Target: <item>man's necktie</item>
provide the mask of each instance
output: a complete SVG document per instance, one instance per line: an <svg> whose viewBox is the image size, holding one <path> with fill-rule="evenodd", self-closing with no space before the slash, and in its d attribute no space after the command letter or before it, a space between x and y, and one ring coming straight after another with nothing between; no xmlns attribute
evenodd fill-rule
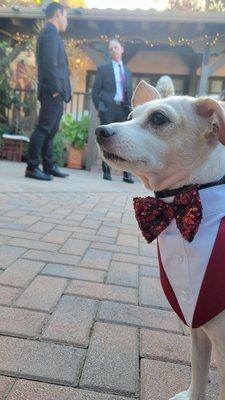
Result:
<svg viewBox="0 0 225 400"><path fill-rule="evenodd" d="M124 72L121 64L119 64L120 78L121 85L122 91L122 102L126 101L125 100L125 90L126 84Z"/></svg>
<svg viewBox="0 0 225 400"><path fill-rule="evenodd" d="M133 199L135 214L138 223L143 235L149 244L162 232L165 230L175 217L177 227L179 230L183 238L189 242L193 240L197 232L202 219L202 206L197 186L192 187L176 195L171 203L166 203L162 200L151 197L144 197L146 198L137 197Z"/></svg>

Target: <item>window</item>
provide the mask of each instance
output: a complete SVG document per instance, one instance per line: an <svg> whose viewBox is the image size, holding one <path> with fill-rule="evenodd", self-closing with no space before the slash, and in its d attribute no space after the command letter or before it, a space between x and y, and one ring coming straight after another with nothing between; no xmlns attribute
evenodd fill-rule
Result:
<svg viewBox="0 0 225 400"><path fill-rule="evenodd" d="M170 75L173 81L175 89L175 93L176 95L180 95L187 94L188 90L188 86L189 78L188 76L174 76ZM141 80L145 80L146 82L155 86L158 80L162 75L149 74L145 74L133 73L132 76L133 87L134 89ZM96 74L96 71L87 71L86 88L86 92L91 92Z"/></svg>

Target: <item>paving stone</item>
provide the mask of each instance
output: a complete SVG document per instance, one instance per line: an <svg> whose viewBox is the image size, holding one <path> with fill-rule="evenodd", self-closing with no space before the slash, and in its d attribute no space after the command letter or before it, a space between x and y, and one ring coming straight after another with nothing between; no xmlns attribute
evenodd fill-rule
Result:
<svg viewBox="0 0 225 400"><path fill-rule="evenodd" d="M107 207L104 208L100 206L96 206L91 210L91 214L90 215L92 216L96 214L102 216L103 216L107 213L108 209Z"/></svg>
<svg viewBox="0 0 225 400"><path fill-rule="evenodd" d="M11 238L7 237L0 236L0 245L6 244L10 239Z"/></svg>
<svg viewBox="0 0 225 400"><path fill-rule="evenodd" d="M72 280L69 285L65 291L65 294L75 295L79 296L83 296L98 299L102 299L115 300L121 302L137 304L137 293L136 289L106 284L96 283L84 281Z"/></svg>
<svg viewBox="0 0 225 400"><path fill-rule="evenodd" d="M38 336L40 332L40 328L41 328L46 318L46 314L41 313L37 312L33 312L26 310L22 310L15 308L4 307L0 306L0 333L5 335L22 336L34 338Z"/></svg>
<svg viewBox="0 0 225 400"><path fill-rule="evenodd" d="M94 326L94 331L92 335L88 352L81 377L80 386L90 388L99 389L116 393L131 395L136 395L138 391L139 385L138 378L139 374L138 355L138 333L137 329L115 325L102 324L98 323Z"/></svg>
<svg viewBox="0 0 225 400"><path fill-rule="evenodd" d="M164 400L168 399L176 394L188 389L190 383L190 379L191 375L190 367L178 364L167 363L159 361L143 359L141 362L141 400L147 400L151 399Z"/></svg>
<svg viewBox="0 0 225 400"><path fill-rule="evenodd" d="M28 250L23 256L23 258L35 260L39 260L47 262L67 264L70 265L77 265L81 258L73 255L69 255L57 253L53 253L45 251L32 250Z"/></svg>
<svg viewBox="0 0 225 400"><path fill-rule="evenodd" d="M65 243L65 242L69 237L72 234L69 232L57 229L54 229L48 233L40 240L52 243L61 244Z"/></svg>
<svg viewBox="0 0 225 400"><path fill-rule="evenodd" d="M40 218L38 215L38 217L33 215L23 215L25 216L21 216L18 220L17 218L17 223L29 225L33 225L34 224L41 219Z"/></svg>
<svg viewBox="0 0 225 400"><path fill-rule="evenodd" d="M138 247L138 236L131 235L127 234L121 234L121 232L118 236L117 240L117 244L120 245L125 246Z"/></svg>
<svg viewBox="0 0 225 400"><path fill-rule="evenodd" d="M90 234L81 233L75 232L77 233L73 233L72 238L77 238L90 241L93 242L98 241L96 242L105 243L114 244L115 240L114 238L105 236L105 237L94 234L90 235Z"/></svg>
<svg viewBox="0 0 225 400"><path fill-rule="evenodd" d="M73 279L77 279L90 281L97 282L103 282L106 273L105 271L87 268L82 268L70 266L68 264L68 266L60 264L52 264L50 263L46 265L46 266L41 272L41 274L46 275L62 277Z"/></svg>
<svg viewBox="0 0 225 400"><path fill-rule="evenodd" d="M190 365L191 349L191 340L190 335L188 336L173 334L169 333L152 331L141 329L140 336L140 355L145 358L161 359L163 361L181 362ZM215 352L213 350L211 360L211 366L216 368L217 365Z"/></svg>
<svg viewBox="0 0 225 400"><path fill-rule="evenodd" d="M138 287L138 266L134 264L123 263L117 262L112 262L109 268L107 279L107 283L108 283L125 286Z"/></svg>
<svg viewBox="0 0 225 400"><path fill-rule="evenodd" d="M108 270L109 265L112 257L112 252L108 251L98 250L92 249L88 249L88 250L85 255L80 264L80 266L88 267L93 268L99 269Z"/></svg>
<svg viewBox="0 0 225 400"><path fill-rule="evenodd" d="M84 213L79 212L79 213L76 211L72 213L70 213L69 217L66 218L70 220L68 221L79 221L79 223L83 221L86 216L86 214Z"/></svg>
<svg viewBox="0 0 225 400"><path fill-rule="evenodd" d="M8 400L133 400L133 398L127 397L123 397L115 395L105 393L101 393L92 391L79 389L51 384L39 382L24 380L22 379L17 381L9 395Z"/></svg>
<svg viewBox="0 0 225 400"><path fill-rule="evenodd" d="M122 213L121 212L117 212L109 211L104 218L104 220L116 221L120 222L122 217Z"/></svg>
<svg viewBox="0 0 225 400"><path fill-rule="evenodd" d="M160 359L164 361L170 361L183 362L189 365L190 364L190 360L191 340L189 336L185 336L168 333L162 332L152 331L141 329L140 336L140 355L145 358L146 357L156 359L154 358Z"/></svg>
<svg viewBox="0 0 225 400"><path fill-rule="evenodd" d="M94 229L98 229L101 225L102 221L95 220L88 218L87 218L79 225L82 227L90 228Z"/></svg>
<svg viewBox="0 0 225 400"><path fill-rule="evenodd" d="M8 216L6 216L0 215L0 221L3 222L14 222L15 220L16 219Z"/></svg>
<svg viewBox="0 0 225 400"><path fill-rule="evenodd" d="M165 296L159 279L158 278L148 277L140 277L139 282L139 305L155 306L168 309L172 309L168 301Z"/></svg>
<svg viewBox="0 0 225 400"><path fill-rule="evenodd" d="M29 239L27 239L14 238L9 240L8 245L13 245L30 249L44 250L53 252L57 251L60 247L59 245L51 243L46 243L39 241L27 240Z"/></svg>
<svg viewBox="0 0 225 400"><path fill-rule="evenodd" d="M76 239L68 239L64 245L60 250L61 253L73 254L74 255L80 256L84 255L85 251L86 251L90 244L90 242L88 241Z"/></svg>
<svg viewBox="0 0 225 400"><path fill-rule="evenodd" d="M21 291L22 290L18 289L12 287L4 286L0 286L0 304L3 305L10 305L14 299L18 296Z"/></svg>
<svg viewBox="0 0 225 400"><path fill-rule="evenodd" d="M22 248L14 246L13 246L4 245L0 246L0 268L5 269L14 261L24 253L26 252L26 248Z"/></svg>
<svg viewBox="0 0 225 400"><path fill-rule="evenodd" d="M5 214L9 217L15 218L19 218L24 216L28 213L27 212L18 208L17 208Z"/></svg>
<svg viewBox="0 0 225 400"><path fill-rule="evenodd" d="M40 237L40 235L36 233L26 232L17 230L3 229L1 227L0 231L0 235L3 236L16 237L28 239L34 240L38 240Z"/></svg>
<svg viewBox="0 0 225 400"><path fill-rule="evenodd" d="M0 336L0 357L1 361L0 366L0 373L13 376L47 381L48 382L55 382L59 384L64 384L77 385L80 372L85 355L85 350L72 347L43 342L39 342L32 340Z"/></svg>
<svg viewBox="0 0 225 400"><path fill-rule="evenodd" d="M67 225L61 225L63 224L57 225L57 227L58 229L67 231L72 232L74 233L75 237L79 236L80 234L85 235L95 235L96 231L95 229L86 228L78 226L70 225L69 222L70 222L69 220L67 224L67 221L68 220L64 221L66 224Z"/></svg>
<svg viewBox="0 0 225 400"><path fill-rule="evenodd" d="M127 246L120 246L115 244L111 244L94 242L95 243L92 243L91 247L95 249L107 250L120 253L120 252L128 254L133 254L137 255L138 253L138 249L136 248L131 247Z"/></svg>
<svg viewBox="0 0 225 400"><path fill-rule="evenodd" d="M106 236L114 238L117 238L118 232L119 231L118 228L109 227L105 226L101 226L98 231L97 234L101 236Z"/></svg>
<svg viewBox="0 0 225 400"><path fill-rule="evenodd" d="M15 379L9 377L1 376L0 377L0 400L2 400L6 399L6 396L13 385L15 381Z"/></svg>
<svg viewBox="0 0 225 400"><path fill-rule="evenodd" d="M50 217L46 217L41 220L45 223L52 224L57 224L57 228L62 229L64 229L63 226L68 227L78 227L79 225L79 221L74 221L68 219L54 218ZM54 225L53 225L51 229L53 229Z"/></svg>
<svg viewBox="0 0 225 400"><path fill-rule="evenodd" d="M51 311L58 301L62 294L67 284L67 280L62 278L51 277L43 276L37 276L34 280L22 294L16 302L16 307L22 307L30 309L46 311Z"/></svg>
<svg viewBox="0 0 225 400"><path fill-rule="evenodd" d="M113 261L127 262L131 263L147 265L151 264L151 259L148 257L141 256L128 254L118 253L114 253L113 256Z"/></svg>
<svg viewBox="0 0 225 400"><path fill-rule="evenodd" d="M41 270L44 266L45 265L43 262L35 261L31 260L17 259L14 263L5 270L0 276L0 284L9 285L19 288L20 287L26 287L29 283Z"/></svg>
<svg viewBox="0 0 225 400"><path fill-rule="evenodd" d="M126 227L123 225L122 226L120 229L120 233L123 234L135 235L136 236L140 235L140 230L138 226L136 227L132 226Z"/></svg>
<svg viewBox="0 0 225 400"><path fill-rule="evenodd" d="M178 364L167 363L159 361L153 360L149 360L143 359L141 362L141 400L148 400L152 399L163 400L168 399L176 394L180 392L188 389L190 383L190 379L191 371L190 367ZM208 386L207 391L207 400L216 400L218 397L218 379L217 374L212 370L210 374L211 382Z"/></svg>
<svg viewBox="0 0 225 400"><path fill-rule="evenodd" d="M159 268L155 266L140 266L139 269L139 275L142 276L158 277L158 278L160 277Z"/></svg>
<svg viewBox="0 0 225 400"><path fill-rule="evenodd" d="M51 223L45 222L37 222L27 229L28 231L32 232L41 233L39 234L44 234L50 231L54 228L55 225Z"/></svg>
<svg viewBox="0 0 225 400"><path fill-rule="evenodd" d="M27 225L23 224L20 224L16 222L4 222L0 221L0 228L10 229L15 230L13 229L20 231L22 231L26 229Z"/></svg>
<svg viewBox="0 0 225 400"><path fill-rule="evenodd" d="M152 258L156 258L157 260L157 249L155 245L149 244L145 242L144 243L140 243L139 249L141 257L142 256L150 257Z"/></svg>
<svg viewBox="0 0 225 400"><path fill-rule="evenodd" d="M97 309L98 302L94 300L73 297L71 296L63 296L60 302L55 311L52 319L49 325L42 335L42 339L53 340L59 342L63 342L68 344L72 344L79 347L88 347L89 342L89 338L90 332L92 325Z"/></svg>
<svg viewBox="0 0 225 400"><path fill-rule="evenodd" d="M156 309L154 309L133 305L124 304L105 301L100 305L100 309L98 315L98 319L105 322L113 322L126 324L141 327L145 327L153 329L157 329L179 333L180 333L180 329L176 315L173 312Z"/></svg>

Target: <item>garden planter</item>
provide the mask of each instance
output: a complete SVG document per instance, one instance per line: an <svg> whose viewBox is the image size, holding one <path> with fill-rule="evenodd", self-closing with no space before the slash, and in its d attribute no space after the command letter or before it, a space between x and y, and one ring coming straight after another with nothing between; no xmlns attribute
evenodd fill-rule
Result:
<svg viewBox="0 0 225 400"><path fill-rule="evenodd" d="M84 163L85 147L87 146L85 146L81 149L76 148L72 146L69 146L68 151L68 165L66 165L70 168L78 169L82 169L84 167Z"/></svg>

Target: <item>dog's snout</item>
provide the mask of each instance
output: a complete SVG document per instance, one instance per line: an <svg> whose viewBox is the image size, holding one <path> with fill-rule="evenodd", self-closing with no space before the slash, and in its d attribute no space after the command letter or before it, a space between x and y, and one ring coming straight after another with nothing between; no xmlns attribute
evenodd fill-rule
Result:
<svg viewBox="0 0 225 400"><path fill-rule="evenodd" d="M99 138L106 138L112 136L116 133L113 129L107 126L100 126L96 129L95 133L98 139Z"/></svg>

